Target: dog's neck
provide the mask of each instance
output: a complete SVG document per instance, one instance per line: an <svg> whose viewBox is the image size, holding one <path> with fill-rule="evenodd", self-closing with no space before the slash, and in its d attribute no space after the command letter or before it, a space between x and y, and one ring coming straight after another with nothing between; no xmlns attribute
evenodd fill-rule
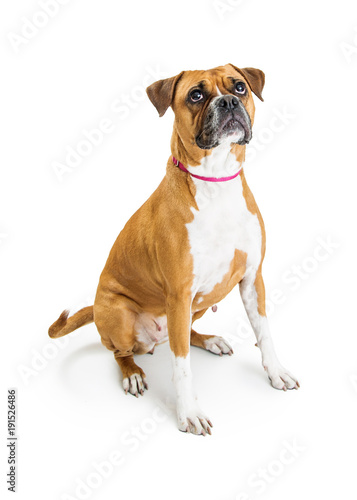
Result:
<svg viewBox="0 0 357 500"><path fill-rule="evenodd" d="M174 129L171 141L171 147L172 155L184 165L190 172L200 176L215 177L227 177L233 175L243 167L245 156L245 147L234 143L230 143L228 139L215 148L208 150L199 149L195 144L184 142Z"/></svg>

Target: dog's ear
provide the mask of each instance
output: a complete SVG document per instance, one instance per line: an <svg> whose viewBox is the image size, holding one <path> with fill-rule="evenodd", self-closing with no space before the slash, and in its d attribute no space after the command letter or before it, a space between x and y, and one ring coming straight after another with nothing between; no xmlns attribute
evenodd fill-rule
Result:
<svg viewBox="0 0 357 500"><path fill-rule="evenodd" d="M241 69L237 67L232 64L229 64L246 79L253 93L262 101L264 101L261 94L265 83L265 76L264 72L258 69L254 68L249 68L251 67Z"/></svg>
<svg viewBox="0 0 357 500"><path fill-rule="evenodd" d="M158 81L150 85L146 90L148 96L150 100L157 110L161 118L165 113L168 108L172 103L174 97L175 89L177 83L183 74L185 72L181 72L181 73L174 77Z"/></svg>

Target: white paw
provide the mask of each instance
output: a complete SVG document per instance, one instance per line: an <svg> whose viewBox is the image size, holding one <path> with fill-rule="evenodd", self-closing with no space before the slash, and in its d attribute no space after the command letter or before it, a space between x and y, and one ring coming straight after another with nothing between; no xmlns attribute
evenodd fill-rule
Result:
<svg viewBox="0 0 357 500"><path fill-rule="evenodd" d="M210 420L202 413L198 407L186 412L180 411L178 413L178 427L180 431L194 434L198 435L202 435L211 434L211 428L213 426Z"/></svg>
<svg viewBox="0 0 357 500"><path fill-rule="evenodd" d="M213 353L221 356L224 354L232 355L233 354L233 350L226 340L219 336L214 336L204 341L205 349L208 350Z"/></svg>
<svg viewBox="0 0 357 500"><path fill-rule="evenodd" d="M297 389L301 386L300 385L296 378L282 366L280 364L272 365L264 365L263 363L264 368L267 372L272 385L274 388L286 391L286 390Z"/></svg>
<svg viewBox="0 0 357 500"><path fill-rule="evenodd" d="M132 395L138 397L139 392L143 396L145 388L147 391L148 387L144 376L138 373L135 373L129 377L123 379L123 387L126 395L129 391Z"/></svg>

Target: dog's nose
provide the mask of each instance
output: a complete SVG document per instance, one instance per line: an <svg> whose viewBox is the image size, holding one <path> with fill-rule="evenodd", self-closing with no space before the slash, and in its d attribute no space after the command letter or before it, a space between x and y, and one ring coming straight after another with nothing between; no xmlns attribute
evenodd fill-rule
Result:
<svg viewBox="0 0 357 500"><path fill-rule="evenodd" d="M223 96L219 99L218 106L221 107L225 108L229 110L233 110L234 109L238 106L239 102L237 98L235 96L231 95L227 95Z"/></svg>

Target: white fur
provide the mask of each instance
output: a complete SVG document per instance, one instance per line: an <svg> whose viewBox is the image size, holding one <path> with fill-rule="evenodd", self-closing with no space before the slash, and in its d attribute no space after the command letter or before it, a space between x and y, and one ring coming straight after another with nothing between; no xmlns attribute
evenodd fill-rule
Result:
<svg viewBox="0 0 357 500"><path fill-rule="evenodd" d="M211 292L215 286L223 280L224 275L228 272L236 249L247 253L246 269L240 288L242 299L262 353L263 364L274 387L281 389L297 387L297 380L282 367L276 356L270 334L266 317L259 315L257 293L254 284L261 257L262 234L258 217L248 210L244 197L241 176L223 183L212 183L191 177L196 185L196 194L195 199L199 210L192 208L194 219L187 226L194 268L194 279L192 289L192 300L197 293L207 294ZM229 140L225 143L213 150L212 154L203 159L200 166L187 168L193 173L206 176L223 177L238 171L241 166L233 154L229 152Z"/></svg>
<svg viewBox="0 0 357 500"><path fill-rule="evenodd" d="M247 253L247 271L252 268L257 269L261 258L261 231L258 218L248 210L243 193L242 181L240 175L234 179L221 183L212 183L191 177L196 185L196 194L195 198L198 208L192 208L194 219L187 226L194 267L194 281L192 289L193 298L198 293L209 294L216 284L221 282L224 276L229 270L236 249ZM200 166L187 168L191 171L200 175L219 177L225 177L239 171L241 166L232 153L227 150L227 145L222 145L215 149L212 154L203 159Z"/></svg>
<svg viewBox="0 0 357 500"><path fill-rule="evenodd" d="M143 376L139 373L135 373L129 377L123 379L123 387L126 394L129 392L133 395L137 397L138 397L138 393L143 394L145 389L148 387Z"/></svg>
<svg viewBox="0 0 357 500"><path fill-rule="evenodd" d="M205 348L215 354L221 355L224 354L232 354L233 351L231 347L227 341L221 337L217 336L214 336L204 341L204 344Z"/></svg>
<svg viewBox="0 0 357 500"><path fill-rule="evenodd" d="M295 378L281 366L276 356L270 335L266 318L259 314L258 309L257 295L254 285L256 275L261 259L262 235L258 217L248 210L244 196L241 177L239 176L234 179L221 183L212 183L191 177L196 187L195 199L198 209L192 208L194 219L187 227L193 262L194 277L192 289L192 301L197 293L207 294L211 292L216 284L220 283L229 270L236 248L246 253L247 257L245 274L240 286L242 298L262 353L263 365L267 371L274 387L281 389L297 387ZM174 380L177 397L177 412L179 429L197 434L209 432L209 422L199 408L193 393L189 354L186 358L173 356ZM224 177L234 174L242 167L230 151L230 139L213 150L212 154L203 159L198 167L187 167L189 171L198 175L213 177ZM217 354L229 352L230 347L223 339L216 337L205 343L205 348Z"/></svg>
<svg viewBox="0 0 357 500"><path fill-rule="evenodd" d="M259 314L258 307L257 293L254 285L256 274L255 270L247 274L240 284L240 293L249 319L256 337L258 346L261 350L263 367L267 372L272 384L275 388L284 390L289 389L298 388L298 383L295 377L281 365L276 355L269 329L267 318Z"/></svg>
<svg viewBox="0 0 357 500"><path fill-rule="evenodd" d="M180 430L185 432L187 431L196 434L204 434L209 431L210 424L208 418L203 414L198 405L193 391L192 380L192 376L190 366L190 357L189 353L186 357L179 357L172 354L173 368L173 378L176 392L177 402L177 410L178 426Z"/></svg>

